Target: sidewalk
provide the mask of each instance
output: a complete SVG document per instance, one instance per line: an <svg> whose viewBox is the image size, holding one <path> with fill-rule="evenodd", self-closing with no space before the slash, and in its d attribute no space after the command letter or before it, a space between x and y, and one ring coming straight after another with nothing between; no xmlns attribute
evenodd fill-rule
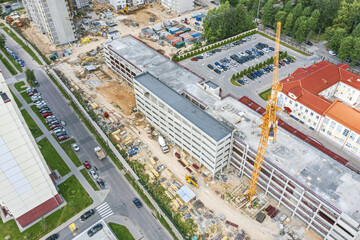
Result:
<svg viewBox="0 0 360 240"><path fill-rule="evenodd" d="M143 238L142 234L141 233L136 227L130 219L126 217L118 215L112 215L104 220L107 224L111 222L114 223L126 226L134 238L135 240L139 240Z"/></svg>

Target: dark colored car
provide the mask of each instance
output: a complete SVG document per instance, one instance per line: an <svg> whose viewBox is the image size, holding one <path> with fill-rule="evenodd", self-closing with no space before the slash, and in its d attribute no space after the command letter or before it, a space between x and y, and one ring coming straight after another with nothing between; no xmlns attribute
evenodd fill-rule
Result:
<svg viewBox="0 0 360 240"><path fill-rule="evenodd" d="M356 61L355 60L355 65L359 67L360 67L360 62Z"/></svg>
<svg viewBox="0 0 360 240"><path fill-rule="evenodd" d="M258 78L256 77L258 76L254 73L250 73L250 74L253 78L254 79Z"/></svg>
<svg viewBox="0 0 360 240"><path fill-rule="evenodd" d="M101 188L105 188L106 186L105 182L100 178L96 179L97 182Z"/></svg>
<svg viewBox="0 0 360 240"><path fill-rule="evenodd" d="M285 63L281 61L279 61L279 63L281 66L285 66Z"/></svg>
<svg viewBox="0 0 360 240"><path fill-rule="evenodd" d="M67 135L67 133L65 132L59 132L54 134L58 137Z"/></svg>
<svg viewBox="0 0 360 240"><path fill-rule="evenodd" d="M347 57L345 60L345 62L350 63L352 62L351 58Z"/></svg>
<svg viewBox="0 0 360 240"><path fill-rule="evenodd" d="M142 206L142 204L138 198L135 198L132 200L135 205L139 208L143 207Z"/></svg>
<svg viewBox="0 0 360 240"><path fill-rule="evenodd" d="M245 52L250 55L253 53L249 50L246 50Z"/></svg>
<svg viewBox="0 0 360 240"><path fill-rule="evenodd" d="M306 41L306 44L310 46L313 46L313 43L309 41Z"/></svg>
<svg viewBox="0 0 360 240"><path fill-rule="evenodd" d="M212 70L215 68L210 64L208 64L207 67Z"/></svg>
<svg viewBox="0 0 360 240"><path fill-rule="evenodd" d="M285 58L291 63L293 63L295 61L291 58L289 57Z"/></svg>
<svg viewBox="0 0 360 240"><path fill-rule="evenodd" d="M102 223L101 225L100 223L96 225L91 228L87 233L89 237L91 237L95 234L102 229L103 225L102 227Z"/></svg>
<svg viewBox="0 0 360 240"><path fill-rule="evenodd" d="M70 138L69 137L68 135L65 135L63 136L58 137L58 141L60 141L60 142L65 140Z"/></svg>
<svg viewBox="0 0 360 240"><path fill-rule="evenodd" d="M248 78L252 80L254 80L254 77L253 76L249 74L250 75L247 75Z"/></svg>
<svg viewBox="0 0 360 240"><path fill-rule="evenodd" d="M221 71L217 69L214 69L214 70L217 74L221 74Z"/></svg>
<svg viewBox="0 0 360 240"><path fill-rule="evenodd" d="M46 240L54 240L59 238L59 234L57 233L55 234L54 234L45 239Z"/></svg>
<svg viewBox="0 0 360 240"><path fill-rule="evenodd" d="M86 212L82 215L81 214L80 221L84 221L93 215L95 212L93 209L90 209L90 210Z"/></svg>
<svg viewBox="0 0 360 240"><path fill-rule="evenodd" d="M245 85L245 83L242 79L238 79L237 82L242 85Z"/></svg>

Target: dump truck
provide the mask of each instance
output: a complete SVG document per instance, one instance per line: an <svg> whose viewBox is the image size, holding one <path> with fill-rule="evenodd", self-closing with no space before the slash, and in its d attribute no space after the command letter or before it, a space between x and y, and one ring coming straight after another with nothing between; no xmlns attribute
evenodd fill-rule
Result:
<svg viewBox="0 0 360 240"><path fill-rule="evenodd" d="M94 150L96 154L100 161L101 160L102 160L106 158L106 156L104 152L100 147L101 146L98 146L94 148Z"/></svg>
<svg viewBox="0 0 360 240"><path fill-rule="evenodd" d="M167 146L163 137L159 135L158 140L158 142L161 148L163 153L165 153L165 154L169 152L169 147Z"/></svg>

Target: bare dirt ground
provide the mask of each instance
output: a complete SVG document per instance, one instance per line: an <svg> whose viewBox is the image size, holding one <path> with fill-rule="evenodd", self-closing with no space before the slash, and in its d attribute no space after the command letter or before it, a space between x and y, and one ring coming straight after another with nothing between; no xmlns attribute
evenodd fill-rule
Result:
<svg viewBox="0 0 360 240"><path fill-rule="evenodd" d="M109 103L112 105L118 105L125 115L129 116L132 110L132 109L136 107L135 99L134 96L129 94L129 92L124 89L123 86L116 82L109 82L106 86L102 86L97 88L97 89L103 96L107 101Z"/></svg>

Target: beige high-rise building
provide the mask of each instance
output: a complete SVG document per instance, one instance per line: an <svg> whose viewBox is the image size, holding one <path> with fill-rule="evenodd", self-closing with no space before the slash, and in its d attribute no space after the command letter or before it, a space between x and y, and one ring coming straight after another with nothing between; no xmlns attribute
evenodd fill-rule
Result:
<svg viewBox="0 0 360 240"><path fill-rule="evenodd" d="M75 42L77 38L75 34L75 28L73 22L68 0L23 0L24 6L28 15L29 19L35 23L40 29L43 33L47 35L54 44L61 45L70 43Z"/></svg>
<svg viewBox="0 0 360 240"><path fill-rule="evenodd" d="M62 199L58 193L53 182L50 177L50 171L31 133L14 101L1 73L0 74L0 190L0 206L2 213L6 217L13 217L21 227L25 227L43 216L63 203Z"/></svg>

